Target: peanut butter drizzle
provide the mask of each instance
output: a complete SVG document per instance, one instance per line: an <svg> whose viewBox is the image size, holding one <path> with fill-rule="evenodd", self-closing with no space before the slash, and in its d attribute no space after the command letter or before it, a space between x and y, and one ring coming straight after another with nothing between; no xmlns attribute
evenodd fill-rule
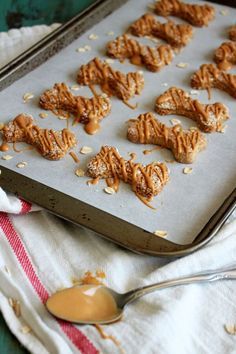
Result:
<svg viewBox="0 0 236 354"><path fill-rule="evenodd" d="M216 119L222 115L225 109L225 108L222 104L217 102L213 104L208 104L210 105L203 104L199 101L190 97L181 89L174 87L172 87L157 99L157 105L167 101L172 100L176 108L176 111L181 110L185 110L192 115L191 118L198 122L199 116L200 114L202 123L208 123L210 119L212 111L216 115ZM197 114L195 117L193 114L195 111Z"/></svg>
<svg viewBox="0 0 236 354"><path fill-rule="evenodd" d="M109 42L107 48L107 52L109 56L114 57L121 60L128 58L130 62L136 65L144 64L149 70L154 71L159 70L162 66L167 65L172 61L173 57L173 53L171 47L168 45L162 45L156 48L152 48L148 46L141 45L138 41L132 39L126 34L118 37L114 40Z"/></svg>
<svg viewBox="0 0 236 354"><path fill-rule="evenodd" d="M111 178L115 181L115 185L121 178L125 183L129 183L136 195L140 195L144 199L150 201L154 195L158 194L164 185L168 180L168 171L165 165L160 163L154 163L144 166L139 163L135 163L131 160L125 160L121 157L116 149L112 147L107 147L105 146L101 148L100 153L95 156L94 161L96 158L96 165L99 166L99 165L106 166L106 173L105 177L107 181L113 188L114 184L111 180ZM155 184L156 177L159 181L158 188ZM93 165L88 166L88 173L91 166L91 171L93 171ZM93 160L89 163L92 164ZM98 175L102 178L101 174ZM89 175L93 175L90 172ZM144 184L141 186L142 182ZM144 193L143 195L140 193ZM144 189L143 191L142 186Z"/></svg>
<svg viewBox="0 0 236 354"><path fill-rule="evenodd" d="M156 210L158 209L154 207L150 204L150 201L153 199L148 199L144 197L137 193L136 194L136 195L143 204L144 204L151 209Z"/></svg>
<svg viewBox="0 0 236 354"><path fill-rule="evenodd" d="M20 153L24 151L32 150L35 148L33 146L29 146L21 149L18 149L16 146L16 142L14 142L13 145L13 150L18 153Z"/></svg>
<svg viewBox="0 0 236 354"><path fill-rule="evenodd" d="M10 148L8 144L7 144L4 140L0 146L0 151L3 152L7 152Z"/></svg>
<svg viewBox="0 0 236 354"><path fill-rule="evenodd" d="M174 146L178 152L176 153L181 153L183 151L187 152L189 148L193 149L199 141L200 137L200 133L197 129L187 135L178 124L173 127L168 127L157 120L155 118L151 113L147 113L139 116L136 121L136 127L138 131L140 144L146 144L150 143L153 133L156 137L160 139L159 145L170 148L174 141Z"/></svg>
<svg viewBox="0 0 236 354"><path fill-rule="evenodd" d="M226 91L232 96L236 98L236 75L228 74L220 70L215 66L212 64L203 64L200 68L193 76L191 82L192 87L196 88L205 89L209 90L208 95L210 92L210 88L217 88L222 89Z"/></svg>
<svg viewBox="0 0 236 354"><path fill-rule="evenodd" d="M108 339L112 341L119 349L121 354L124 354L125 352L121 347L121 343L112 335L108 335L101 326L102 325L94 324L95 328L96 328L103 339Z"/></svg>
<svg viewBox="0 0 236 354"><path fill-rule="evenodd" d="M217 64L218 68L221 70L230 70L236 62L236 43L230 42L224 42L226 43L222 43L220 47L216 50L214 59Z"/></svg>
<svg viewBox="0 0 236 354"><path fill-rule="evenodd" d="M230 28L229 32L229 36L230 40L235 41L236 41L236 25L234 25Z"/></svg>
<svg viewBox="0 0 236 354"><path fill-rule="evenodd" d="M172 20L165 23L161 23L155 20L155 18L152 14L146 13L131 25L130 30L133 35L140 36L151 36L157 38L161 38L168 42L171 45L178 48L186 45L192 36L192 27L187 24L175 24Z"/></svg>
<svg viewBox="0 0 236 354"><path fill-rule="evenodd" d="M74 154L76 153L72 151L68 154L71 156L75 163L79 163L80 161L76 154Z"/></svg>
<svg viewBox="0 0 236 354"><path fill-rule="evenodd" d="M50 151L55 149L55 145L62 150L66 152L68 148L73 146L75 143L75 139L73 134L67 129L63 129L59 137L59 133L52 130L45 129L41 129L37 126L33 124L33 120L31 116L23 115L25 114L19 114L12 122L14 127L14 131L21 131L22 138L16 141L26 142L34 146L34 143L38 149L39 148L42 154L43 155ZM7 128L7 124L5 127L5 133ZM20 152L15 148L14 146L15 151ZM13 138L13 144L15 142Z"/></svg>
<svg viewBox="0 0 236 354"><path fill-rule="evenodd" d="M149 149L143 150L143 154L146 155L147 155L153 152L153 151L160 150L160 148L162 147L159 146L155 147L151 149L147 150Z"/></svg>
<svg viewBox="0 0 236 354"><path fill-rule="evenodd" d="M214 7L207 5L190 4L184 3L179 0L161 0L156 3L155 8L156 13L162 16L170 16L170 15L179 17L183 19L196 26L201 27L208 24L214 17L215 13Z"/></svg>
<svg viewBox="0 0 236 354"><path fill-rule="evenodd" d="M86 98L81 96L75 96L70 92L68 88L63 82L59 84L55 84L53 90L48 90L41 96L40 100L40 104L43 108L51 110L54 114L59 115L65 116L67 119L67 130L69 126L69 114L71 113L75 116L73 124L74 126L77 122L81 122L85 124L84 130L89 134L94 134L100 130L100 126L99 121L110 112L110 102L108 98L97 94L94 89L90 87L93 92L95 97L90 98Z"/></svg>
<svg viewBox="0 0 236 354"><path fill-rule="evenodd" d="M98 84L104 92L110 96L115 95L119 98L126 104L130 106L127 101L131 97L135 94L140 94L144 84L143 79L143 75L141 81L141 74L137 73L132 73L124 74L118 71L113 70L108 64L101 61L97 58L95 58L87 64L82 66L79 71L77 79L78 83L84 85L88 85L93 91L93 85Z"/></svg>
<svg viewBox="0 0 236 354"><path fill-rule="evenodd" d="M85 183L87 183L87 185L97 185L99 183L100 177L95 177L97 178L89 180Z"/></svg>

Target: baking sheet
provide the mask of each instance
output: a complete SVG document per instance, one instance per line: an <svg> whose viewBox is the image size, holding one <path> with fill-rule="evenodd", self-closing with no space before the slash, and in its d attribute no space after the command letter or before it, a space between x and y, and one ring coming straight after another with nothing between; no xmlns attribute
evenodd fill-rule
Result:
<svg viewBox="0 0 236 354"><path fill-rule="evenodd" d="M20 153L10 152L14 158L8 161L0 160L0 164L42 183L136 225L145 230L152 232L156 230L167 230L169 240L182 244L190 243L207 222L214 212L235 186L236 168L235 154L236 150L236 115L235 100L220 90L212 90L212 102L221 101L230 108L231 118L227 123L228 127L225 134L218 133L207 135L208 143L207 149L199 154L193 166L193 174L185 175L181 172L186 165L176 163L169 164L171 179L161 194L154 198L153 205L158 209L154 211L149 209L136 198L129 185L122 183L119 192L115 196L104 193L105 182L101 181L98 186L86 186L86 178L75 177L74 170L78 167L69 156L58 162L47 161L34 151ZM116 146L123 157L128 159L130 151L137 153L137 161L147 164L155 160L173 159L172 154L167 150L155 151L149 155L143 155L143 150L154 147L150 145L135 145L126 140L127 120L147 111L153 111L156 97L168 88L174 85L190 91L190 76L203 63L211 62L214 50L227 38L228 26L234 23L236 10L230 9L226 15L221 14L225 7L214 4L217 13L216 18L206 29L194 28L194 39L175 58L171 65L165 68L159 73L150 73L143 68L145 79L145 87L141 95L131 100L140 104L134 112L116 98L112 98L112 112L101 124L102 128L99 134L92 136L86 135L81 124L71 129L76 133L79 143L75 150L77 154L83 145L93 147L93 153L86 155L78 154L81 160L80 167L85 169L88 161L104 144ZM146 1L138 1L131 0L44 64L0 93L1 115L0 122L6 122L21 112L31 113L41 127L57 129L65 128L65 122L51 114L44 120L37 115L42 111L38 106L39 95L46 89L52 87L55 82L65 82L70 86L76 84L76 73L79 67L96 56L105 59L105 46L107 41L123 33L131 23L148 10ZM185 128L196 125L192 121L183 117L168 116L157 118L169 125L172 118L179 118ZM140 69L128 63L122 64L115 60L113 67L126 72ZM24 105L22 97L25 92L32 92L36 97ZM89 89L85 87L73 93L87 96L91 96ZM199 91L198 100L208 103L206 91ZM27 168L19 170L15 165L23 160L28 162ZM93 50L81 53L75 50L89 44ZM188 63L188 67L183 69L176 67L179 62ZM92 41L87 38L93 32L100 38ZM153 42L143 39L137 39L152 46ZM109 31L115 32L113 37L107 35ZM158 20L165 21L160 17L156 16ZM112 230L113 225L106 225ZM175 18L175 22L183 22Z"/></svg>

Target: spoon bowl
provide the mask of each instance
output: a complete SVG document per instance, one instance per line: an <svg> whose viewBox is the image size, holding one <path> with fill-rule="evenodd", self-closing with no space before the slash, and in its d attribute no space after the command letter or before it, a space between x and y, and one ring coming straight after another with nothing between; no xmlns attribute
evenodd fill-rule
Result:
<svg viewBox="0 0 236 354"><path fill-rule="evenodd" d="M201 283L212 282L222 280L231 280L236 279L236 264L222 269L207 271L180 278L165 281L138 288L122 294L116 292L108 287L101 285L88 284L84 285L79 285L59 291L50 296L46 303L46 307L51 314L58 318L71 322L79 324L106 324L113 323L121 319L125 306L137 299L147 294L155 291L179 285L185 285L195 283Z"/></svg>

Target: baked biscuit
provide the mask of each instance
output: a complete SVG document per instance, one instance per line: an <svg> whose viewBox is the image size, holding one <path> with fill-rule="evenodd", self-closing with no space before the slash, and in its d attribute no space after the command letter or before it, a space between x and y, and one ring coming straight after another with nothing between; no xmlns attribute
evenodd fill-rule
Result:
<svg viewBox="0 0 236 354"><path fill-rule="evenodd" d="M229 118L229 113L227 108L224 104L220 103L208 104L203 104L197 100L191 98L184 90L175 87L171 87L156 99L155 109L158 114L163 115L176 114L185 116L195 121L198 125L201 130L208 133L219 131L221 131L223 122Z"/></svg>
<svg viewBox="0 0 236 354"><path fill-rule="evenodd" d="M22 113L13 120L6 124L2 130L3 137L3 141L9 143L25 142L31 145L36 148L41 155L45 158L51 160L58 160L64 157L69 150L76 145L76 139L74 133L66 129L60 131L56 131L47 129L42 129L35 125L34 126L33 117L30 115L24 114Z"/></svg>
<svg viewBox="0 0 236 354"><path fill-rule="evenodd" d="M192 26L188 24L176 24L172 21L168 21L165 23L160 22L155 19L154 15L147 13L134 22L130 27L130 32L134 35L140 37L145 36L149 36L162 39L164 40L174 48L179 49L184 46L189 42L192 37L193 33Z"/></svg>
<svg viewBox="0 0 236 354"><path fill-rule="evenodd" d="M236 63L236 42L225 42L221 44L220 47L216 49L214 56L214 60L217 64L218 68L221 70L228 70L232 68Z"/></svg>
<svg viewBox="0 0 236 354"><path fill-rule="evenodd" d="M233 41L236 41L236 25L235 25L231 26L231 27L229 31L229 39Z"/></svg>
<svg viewBox="0 0 236 354"><path fill-rule="evenodd" d="M208 90L209 97L210 99L210 92L211 88L217 88L221 90L226 92L233 97L236 98L236 75L228 74L223 71L219 70L215 65L211 64L203 64L198 71L193 74L191 78L191 86L196 89L203 90L205 89Z"/></svg>
<svg viewBox="0 0 236 354"><path fill-rule="evenodd" d="M81 66L77 76L77 82L82 85L92 86L97 84L101 86L102 91L110 95L115 95L126 103L127 103L129 99L135 95L139 95L144 87L144 80L143 73L139 71L137 72L131 72L127 74L115 70L105 62L101 61L99 58L95 58L86 64Z"/></svg>
<svg viewBox="0 0 236 354"><path fill-rule="evenodd" d="M92 134L96 133L99 129L99 122L110 113L111 107L111 103L109 98L105 95L98 95L94 97L90 98L86 98L81 96L75 96L71 93L69 89L65 83L56 83L52 89L46 91L41 95L39 103L42 108L51 111L57 115L62 116L68 117L70 113L74 115L74 122L80 122L85 124L85 128L86 132Z"/></svg>
<svg viewBox="0 0 236 354"><path fill-rule="evenodd" d="M155 72L159 70L166 65L170 64L174 56L173 51L169 45L162 45L156 48L151 47L142 45L137 41L131 38L127 35L123 35L108 43L107 48L107 55L113 58L119 59L122 63L126 58L129 59L132 64L139 65L143 65L149 70Z"/></svg>
<svg viewBox="0 0 236 354"><path fill-rule="evenodd" d="M154 162L148 165L144 166L138 163L135 163L132 159L128 160L123 159L115 147L103 146L98 154L90 160L87 169L87 175L95 179L107 179L109 185L117 185L117 181L121 180L131 185L133 191L140 197L144 198L149 201L156 195L160 193L164 186L169 181L169 172L167 167L164 163ZM113 180L113 184L111 183L111 179Z"/></svg>
<svg viewBox="0 0 236 354"><path fill-rule="evenodd" d="M138 119L133 119L129 120L127 135L127 139L134 143L149 144L154 144L171 150L176 160L181 163L187 163L185 164L193 163L195 159L197 154L205 148L207 143L205 137L199 130L185 131L182 129L181 125L176 125L172 127L168 127L164 124L157 120L152 113L147 113L139 115Z"/></svg>
<svg viewBox="0 0 236 354"><path fill-rule="evenodd" d="M183 3L182 1L178 0L160 0L156 2L154 11L155 11L157 15L160 15L165 17L170 16L175 16L183 19L195 26L200 27L207 26L210 21L214 19L215 15L215 10L213 6L206 4L202 5L194 4Z"/></svg>

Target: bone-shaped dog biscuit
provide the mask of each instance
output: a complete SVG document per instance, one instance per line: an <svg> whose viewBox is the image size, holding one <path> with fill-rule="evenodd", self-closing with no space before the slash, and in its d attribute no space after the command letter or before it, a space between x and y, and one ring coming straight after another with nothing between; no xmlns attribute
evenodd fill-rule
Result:
<svg viewBox="0 0 236 354"><path fill-rule="evenodd" d="M225 42L221 44L219 48L216 49L214 56L214 60L217 64L218 68L221 70L228 70L232 68L232 66L236 64L236 42Z"/></svg>
<svg viewBox="0 0 236 354"><path fill-rule="evenodd" d="M236 98L236 75L228 74L223 71L218 69L215 65L211 64L203 64L197 72L195 72L191 78L191 85L193 88L202 90L207 89L210 97L210 88L216 88L226 92L233 97Z"/></svg>
<svg viewBox="0 0 236 354"><path fill-rule="evenodd" d="M215 15L215 11L214 7L207 4L202 5L185 3L179 0L160 0L156 2L154 10L157 14L165 17L170 16L175 16L183 19L195 26L200 27L207 26L210 21L214 19Z"/></svg>
<svg viewBox="0 0 236 354"><path fill-rule="evenodd" d="M100 129L99 122L101 120L109 114L111 109L111 103L109 98L104 95L98 95L94 97L90 98L86 98L81 96L74 96L70 91L66 84L62 83L56 83L52 89L46 91L41 95L39 103L43 109L50 110L57 115L67 116L69 112L75 116L74 122L80 122L85 124L85 129L87 133L92 134L96 133Z"/></svg>
<svg viewBox="0 0 236 354"><path fill-rule="evenodd" d="M234 25L230 27L229 34L229 39L233 41L236 41L236 25Z"/></svg>
<svg viewBox="0 0 236 354"><path fill-rule="evenodd" d="M221 103L207 104L203 104L197 100L191 98L184 90L175 87L171 87L157 98L155 108L156 112L162 115L176 114L185 116L197 122L198 125L201 130L208 133L222 130L222 125L225 120L229 118L229 115L227 107Z"/></svg>
<svg viewBox="0 0 236 354"><path fill-rule="evenodd" d="M180 125L176 125L172 127L168 127L164 124L157 120L152 113L141 114L137 119L131 119L128 126L127 137L130 141L134 143L149 144L154 144L171 150L176 160L181 163L193 163L198 153L205 148L207 143L204 135L198 130L184 131Z"/></svg>
<svg viewBox="0 0 236 354"><path fill-rule="evenodd" d="M138 65L143 64L149 70L155 72L160 70L164 66L170 64L174 56L171 47L168 45L162 45L156 48L151 47L142 45L137 41L133 39L126 35L123 35L108 43L107 48L107 53L110 57L119 59L120 61L124 61L125 58L130 59L131 63Z"/></svg>
<svg viewBox="0 0 236 354"><path fill-rule="evenodd" d="M143 73L139 71L137 72L132 72L125 74L119 71L115 71L112 67L98 58L95 58L86 64L81 66L77 76L77 80L79 84L89 86L99 84L102 90L109 95L114 95L126 102L132 97L140 94L144 86L144 80Z"/></svg>
<svg viewBox="0 0 236 354"><path fill-rule="evenodd" d="M190 40L193 34L192 26L188 24L175 24L172 20L165 23L162 23L156 20L152 14L147 13L134 22L130 27L130 32L134 35L139 37L144 36L151 36L156 38L160 38L164 40L173 47L177 49L182 47L186 45Z"/></svg>
<svg viewBox="0 0 236 354"><path fill-rule="evenodd" d="M116 148L107 146L103 146L98 154L90 160L87 170L87 176L94 178L109 179L107 180L113 179L114 183L117 183L117 180L121 180L131 185L134 192L139 196L146 198L147 200L151 200L156 195L160 193L166 183L168 182L169 176L168 168L164 163L154 162L148 165L144 166L139 163L135 163L132 159L126 160L122 158Z"/></svg>
<svg viewBox="0 0 236 354"><path fill-rule="evenodd" d="M25 142L31 145L36 148L41 155L47 159L52 160L58 160L64 157L69 150L76 145L76 139L74 133L66 129L59 131L55 131L51 129L42 129L35 125L34 124L32 116L25 114L20 114L13 120L6 124L2 130L3 137L3 141L11 143L21 142Z"/></svg>

